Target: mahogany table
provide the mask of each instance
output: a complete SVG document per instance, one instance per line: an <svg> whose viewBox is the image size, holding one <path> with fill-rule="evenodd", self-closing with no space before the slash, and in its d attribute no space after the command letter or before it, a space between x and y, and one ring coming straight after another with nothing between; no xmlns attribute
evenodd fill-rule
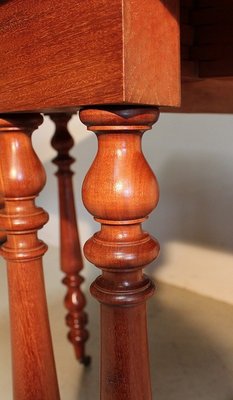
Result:
<svg viewBox="0 0 233 400"><path fill-rule="evenodd" d="M59 153L54 162L58 165L62 237L66 242L66 231L69 239L63 246L62 264L68 289L66 302L69 313L67 322L71 328L70 339L75 344L78 358L88 364L84 351L76 342L87 340L86 316L83 310L85 300L79 289L81 283L77 261L80 255L76 225L70 166L72 162L69 153L72 143L65 132L68 115L79 111L80 119L98 138L98 153L83 183L83 200L87 209L101 225L100 231L87 241L84 248L85 256L103 272L92 285L91 292L101 305L101 400L151 400L151 392L146 325L146 301L154 293L154 285L143 272L144 267L158 256L159 243L142 229L142 223L158 203L158 187L156 179L141 150L141 139L144 132L150 129L159 117L159 110L186 112L233 112L233 4L231 0L184 0L179 4L179 0L65 0L58 2L51 0L6 0L0 2L0 169L0 190L3 194L4 204L0 216L0 226L7 232L7 240L1 248L1 253L7 261L10 307L14 392L14 400L59 400L59 395L48 318L42 270L42 257L48 247L37 237L37 231L49 220L46 212L34 203L45 183L45 172L32 146L31 135L43 121L41 113L50 114L55 121L63 114L63 134L55 137L52 143ZM77 336L77 329L83 333L82 337Z"/></svg>

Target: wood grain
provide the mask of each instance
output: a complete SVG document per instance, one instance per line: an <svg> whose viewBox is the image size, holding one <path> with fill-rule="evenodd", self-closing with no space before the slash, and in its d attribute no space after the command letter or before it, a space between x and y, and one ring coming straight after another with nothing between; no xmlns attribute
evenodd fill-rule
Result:
<svg viewBox="0 0 233 400"><path fill-rule="evenodd" d="M91 293L101 304L101 400L151 400L151 391L148 352L146 318L146 300L153 294L154 288L153 284L149 278L143 274L143 268L158 256L159 248L158 242L142 229L141 224L155 207L158 201L159 193L156 179L142 152L141 143L143 132L151 128L158 118L159 110L152 108L136 108L110 107L106 109L102 108L83 109L80 113L80 119L88 128L96 133L98 140L98 151L95 159L84 181L82 190L84 204L89 211L101 225L101 230L86 242L84 249L85 254L89 261L102 270L102 275L91 285Z"/></svg>
<svg viewBox="0 0 233 400"><path fill-rule="evenodd" d="M125 0L123 9L124 19L124 66L125 88L125 101L132 103L162 105L179 105L180 101L180 45L179 22L179 2L176 0L143 0Z"/></svg>
<svg viewBox="0 0 233 400"><path fill-rule="evenodd" d="M198 79L195 81L191 80L182 82L182 103L180 109L174 108L175 109L167 108L169 109L164 108L160 111L172 112L191 113L224 113L233 114L233 77L225 78Z"/></svg>
<svg viewBox="0 0 233 400"><path fill-rule="evenodd" d="M59 7L49 0L28 1L12 0L0 4L0 33L1 39L0 48L1 58L0 81L0 112L38 110L47 112L56 109L62 110L67 108L71 111L82 105L95 104L138 103L178 106L180 100L179 81L179 28L177 20L178 0L146 0L142 3L138 0L113 0L110 7L108 0L65 0L59 3Z"/></svg>
<svg viewBox="0 0 233 400"><path fill-rule="evenodd" d="M33 150L31 142L31 134L41 123L43 119L38 113L24 116L14 115L2 115L0 121L0 190L4 198L5 206L0 213L0 225L7 232L7 241L1 246L1 253L7 261L11 326L12 360L13 370L14 400L59 400L59 396L48 317L42 267L42 257L47 249L46 245L38 239L37 232L48 221L48 215L44 210L35 205L35 198L42 189L45 183L45 172L38 158Z"/></svg>
<svg viewBox="0 0 233 400"><path fill-rule="evenodd" d="M6 234L4 230L3 230L1 226L0 235L0 245L5 242L6 238ZM0 193L0 209L1 211L4 207L4 199L2 193Z"/></svg>
<svg viewBox="0 0 233 400"><path fill-rule="evenodd" d="M0 79L0 111L53 110L65 110L73 111L85 104L149 104L161 106L176 106L180 103L179 30L179 0L146 0L142 3L137 0L113 0L110 8L108 0L63 1L58 8L49 0L27 1L13 0L0 3L1 60ZM181 0L180 5L182 11L181 28L181 43L186 46L209 44L219 47L208 49L206 54L215 52L224 44L232 44L232 23L233 9L231 0L203 0L197 1ZM183 97L181 110L199 110L189 100L188 90L194 89L196 95L202 86L208 85L208 94L215 93L216 77L225 76L229 78L233 75L232 54L230 46L228 55L212 62L192 58L190 49L185 48L185 58L182 62L182 81L192 80L192 85L185 85L182 89ZM213 102L213 113L217 108L216 100L211 97L204 108L201 94L200 112L205 108L210 111ZM221 104L227 103L226 97L230 92L224 83L219 93ZM199 74L203 78L213 77L211 90L211 81L203 85L198 79ZM204 49L194 48L195 52L200 53ZM226 104L227 113L230 107ZM190 92L190 99L194 98Z"/></svg>

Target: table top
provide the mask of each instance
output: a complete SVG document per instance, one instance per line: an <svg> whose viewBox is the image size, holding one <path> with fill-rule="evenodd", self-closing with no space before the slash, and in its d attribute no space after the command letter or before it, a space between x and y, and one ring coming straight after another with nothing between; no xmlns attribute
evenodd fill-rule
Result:
<svg viewBox="0 0 233 400"><path fill-rule="evenodd" d="M71 112L85 105L104 104L132 104L155 105L170 111L177 107L178 112L233 112L233 2L229 0L181 0L181 4L176 0L111 0L111 7L109 0L64 0L58 4L50 0L25 1L19 0L7 0L0 3L0 33L1 37L0 50L1 54L0 69L0 112L29 111L38 111L45 112L66 110Z"/></svg>

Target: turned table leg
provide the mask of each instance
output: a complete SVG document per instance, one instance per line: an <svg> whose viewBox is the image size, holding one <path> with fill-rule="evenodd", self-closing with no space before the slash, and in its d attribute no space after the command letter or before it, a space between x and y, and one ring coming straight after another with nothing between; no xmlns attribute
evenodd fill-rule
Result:
<svg viewBox="0 0 233 400"><path fill-rule="evenodd" d="M7 240L1 248L1 253L7 261L11 326L12 354L14 393L14 400L59 400L59 394L54 361L47 308L42 267L42 257L48 247L37 237L37 232L48 221L48 215L43 209L35 205L35 198L43 188L46 179L44 170L32 147L31 140L31 133L42 123L43 119L39 114L20 114L0 115L0 190L3 194L5 206L0 212L0 225L6 231Z"/></svg>
<svg viewBox="0 0 233 400"><path fill-rule="evenodd" d="M0 245L4 243L6 239L6 234L4 230L3 231L2 227L0 227ZM4 199L2 193L0 193L0 212L4 207Z"/></svg>
<svg viewBox="0 0 233 400"><path fill-rule="evenodd" d="M159 110L151 108L128 108L123 106L104 108L87 108L80 111L80 119L88 128L96 133L98 140L98 151L95 159L83 183L83 200L86 207L89 211L101 225L101 230L85 243L84 250L86 257L102 271L102 275L92 284L91 291L101 304L101 400L151 400L151 391L147 335L146 310L146 300L154 293L154 286L150 279L143 273L143 267L157 257L159 250L158 242L142 229L141 224L155 207L158 201L158 186L154 175L144 157L141 147L141 139L143 132L149 129L158 118Z"/></svg>
<svg viewBox="0 0 233 400"><path fill-rule="evenodd" d="M74 346L76 357L83 365L88 365L91 358L85 355L85 343L88 338L88 333L86 326L88 318L87 314L84 310L86 304L86 300L80 286L84 280L79 272L83 269L82 255L80 245L77 222L73 189L72 180L73 173L70 167L75 160L68 154L75 143L67 128L68 122L72 116L72 114L59 113L49 114L56 127L51 143L53 147L59 154L53 159L53 163L58 166L58 170L56 174L58 180L60 215L60 249L61 269L66 275L62 282L67 286L67 293L65 299L65 305L68 311L66 318L66 322L70 330L68 337L70 341Z"/></svg>

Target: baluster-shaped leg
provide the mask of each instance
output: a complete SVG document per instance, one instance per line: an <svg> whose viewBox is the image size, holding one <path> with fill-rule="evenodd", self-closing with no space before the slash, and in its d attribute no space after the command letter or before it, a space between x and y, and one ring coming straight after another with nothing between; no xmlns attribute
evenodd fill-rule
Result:
<svg viewBox="0 0 233 400"><path fill-rule="evenodd" d="M42 268L42 257L48 247L37 238L37 231L48 221L48 215L43 209L35 205L35 198L43 188L46 179L44 170L32 147L31 140L31 133L42 123L43 119L39 114L21 115L0 115L0 190L4 197L5 207L0 210L0 226L6 230L7 240L1 249L1 253L7 261L11 325L12 355L14 391L14 400L58 400L59 396L49 324Z"/></svg>
<svg viewBox="0 0 233 400"><path fill-rule="evenodd" d="M73 114L60 113L62 114L50 114L50 118L54 121L56 128L55 133L52 139L51 143L53 147L59 154L53 159L53 163L59 167L56 175L58 179L59 193L60 217L60 249L61 269L66 275L62 282L68 287L67 294L65 298L65 303L68 313L66 317L66 321L69 328L68 338L74 346L76 356L79 361L85 365L88 365L91 358L85 355L85 343L88 338L88 332L86 329L87 319L87 315L84 309L86 303L86 299L79 285L85 280L81 277L80 272L83 268L82 256L81 251L77 223L73 190L72 179L73 172L70 167L75 160L69 154L69 150L74 146L74 141L67 128L67 124Z"/></svg>
<svg viewBox="0 0 233 400"><path fill-rule="evenodd" d="M142 153L141 146L141 139L143 132L151 128L152 124L158 119L159 110L151 108L130 108L110 107L106 109L102 108L84 109L80 111L80 119L88 128L97 134L98 142L98 153L83 183L83 200L86 207L89 211L101 225L101 230L86 242L84 249L85 255L93 264L102 269L102 275L92 284L91 291L101 304L101 400L151 400L151 392L147 335L146 312L146 300L154 293L154 287L151 281L142 271L144 266L152 261L158 255L159 247L158 242L142 230L141 224L155 207L158 200L158 186L154 175Z"/></svg>

